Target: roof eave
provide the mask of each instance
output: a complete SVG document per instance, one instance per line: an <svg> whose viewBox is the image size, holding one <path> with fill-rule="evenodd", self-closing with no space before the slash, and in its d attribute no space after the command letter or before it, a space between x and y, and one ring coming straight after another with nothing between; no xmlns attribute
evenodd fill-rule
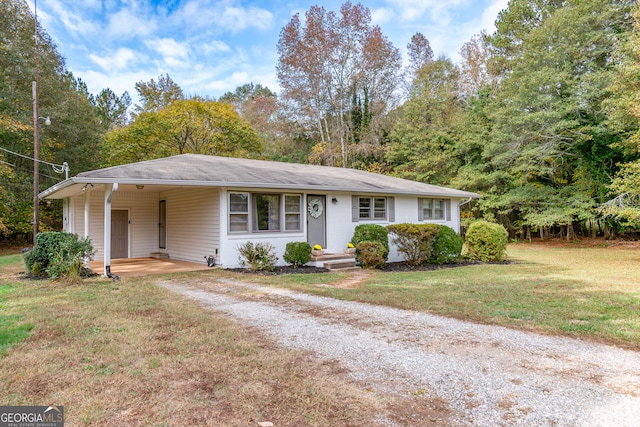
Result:
<svg viewBox="0 0 640 427"><path fill-rule="evenodd" d="M121 185L159 185L181 187L211 187L277 189L303 191L343 192L361 194L393 194L438 197L467 198L481 198L480 194L459 190L446 189L441 187L443 191L417 191L382 188L343 187L320 185L316 186L310 185L303 186L295 184L269 183L230 182L218 181L196 181L174 180L140 179L125 179L78 177L76 176L53 186L38 195L41 199L48 198L61 191L77 184L110 184L117 183Z"/></svg>

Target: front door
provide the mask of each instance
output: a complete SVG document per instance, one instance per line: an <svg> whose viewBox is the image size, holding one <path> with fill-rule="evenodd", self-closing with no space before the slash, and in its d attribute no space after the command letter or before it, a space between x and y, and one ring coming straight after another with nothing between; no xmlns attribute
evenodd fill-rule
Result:
<svg viewBox="0 0 640 427"><path fill-rule="evenodd" d="M128 258L128 210L112 210L111 215L111 259L122 258Z"/></svg>
<svg viewBox="0 0 640 427"><path fill-rule="evenodd" d="M307 238L308 242L312 247L317 244L326 249L326 223L325 219L326 215L326 197L323 195L307 195Z"/></svg>

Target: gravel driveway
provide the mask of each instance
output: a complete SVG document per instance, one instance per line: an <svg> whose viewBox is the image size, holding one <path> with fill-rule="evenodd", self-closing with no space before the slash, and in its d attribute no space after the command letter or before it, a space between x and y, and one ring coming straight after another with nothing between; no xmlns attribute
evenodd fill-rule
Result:
<svg viewBox="0 0 640 427"><path fill-rule="evenodd" d="M396 395L441 399L446 402L452 414L445 424L466 426L640 426L640 353L573 339L543 336L500 327L474 324L422 313L302 294L283 289L254 285L223 279L199 279L165 281L162 286L196 300L204 306L225 314L274 338L283 346L313 352L320 360L337 361L366 389ZM378 420L381 424L394 425L391 421Z"/></svg>

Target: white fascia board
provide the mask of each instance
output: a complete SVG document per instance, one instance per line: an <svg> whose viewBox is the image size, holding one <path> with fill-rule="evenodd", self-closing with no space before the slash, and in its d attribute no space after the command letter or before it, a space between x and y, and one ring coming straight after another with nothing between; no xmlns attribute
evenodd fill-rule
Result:
<svg viewBox="0 0 640 427"><path fill-rule="evenodd" d="M78 184L110 184L117 183L123 185L158 185L182 187L224 187L228 188L289 190L311 192L341 192L355 194L361 194L408 195L422 197L475 198L481 198L479 194L457 190L438 188L442 191L416 191L395 189L373 188L355 188L319 185L315 186L302 186L295 184L261 183L206 181L174 180L113 178L74 177L51 187L40 194L39 198L47 198L62 190Z"/></svg>

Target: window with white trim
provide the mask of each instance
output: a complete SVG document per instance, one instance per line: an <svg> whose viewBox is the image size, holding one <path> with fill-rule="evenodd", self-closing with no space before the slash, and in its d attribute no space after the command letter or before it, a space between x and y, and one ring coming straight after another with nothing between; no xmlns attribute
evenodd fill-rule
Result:
<svg viewBox="0 0 640 427"><path fill-rule="evenodd" d="M445 220L446 216L446 211L447 201L444 199L419 199L421 206L421 220Z"/></svg>
<svg viewBox="0 0 640 427"><path fill-rule="evenodd" d="M276 194L252 194L253 208L253 231L280 231L280 195Z"/></svg>
<svg viewBox="0 0 640 427"><path fill-rule="evenodd" d="M301 199L300 195L284 195L285 219L285 231L297 231L301 230Z"/></svg>
<svg viewBox="0 0 640 427"><path fill-rule="evenodd" d="M364 197L360 196L358 199L359 213L359 220L385 220L387 216L387 199L384 197Z"/></svg>
<svg viewBox="0 0 640 427"><path fill-rule="evenodd" d="M229 233L247 233L268 232L301 231L301 195L291 194L263 193L233 193L229 192L228 222Z"/></svg>
<svg viewBox="0 0 640 427"><path fill-rule="evenodd" d="M249 232L249 193L229 193L229 232Z"/></svg>

